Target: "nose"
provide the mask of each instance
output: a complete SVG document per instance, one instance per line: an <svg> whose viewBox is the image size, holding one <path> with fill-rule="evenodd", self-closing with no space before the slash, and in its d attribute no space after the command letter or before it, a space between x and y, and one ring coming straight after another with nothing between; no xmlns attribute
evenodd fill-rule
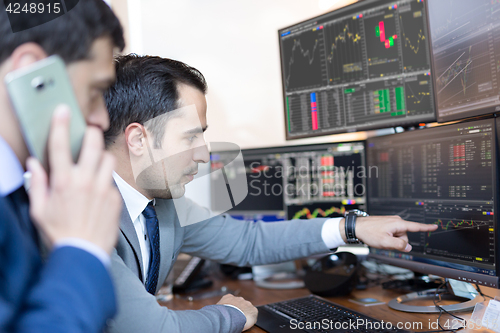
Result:
<svg viewBox="0 0 500 333"><path fill-rule="evenodd" d="M206 143L204 143L204 144L198 147L194 148L193 160L198 163L208 163L210 159L210 155Z"/></svg>

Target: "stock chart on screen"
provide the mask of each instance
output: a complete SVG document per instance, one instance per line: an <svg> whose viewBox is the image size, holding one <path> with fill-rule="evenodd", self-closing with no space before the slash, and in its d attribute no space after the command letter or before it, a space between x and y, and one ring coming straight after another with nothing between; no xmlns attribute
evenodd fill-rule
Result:
<svg viewBox="0 0 500 333"><path fill-rule="evenodd" d="M412 257L439 260L475 267L478 271L485 270L490 273L494 271L496 227L495 216L495 188L496 180L495 123L493 119L489 119L445 126L383 137L369 139L367 143L367 154L368 168L376 168L378 176L368 180L369 213L376 215L398 215L407 220L438 225L438 229L432 232L409 234L409 240L413 248Z"/></svg>
<svg viewBox="0 0 500 333"><path fill-rule="evenodd" d="M437 110L438 121L447 121L482 115L495 112L500 110L500 88L498 80L500 69L500 2L495 0L428 0L431 43L434 63Z"/></svg>
<svg viewBox="0 0 500 333"><path fill-rule="evenodd" d="M343 216L346 210L357 208L364 209L366 201L365 170L365 148L363 142L335 143L251 149L242 150L244 162L244 167L239 168L232 166L225 166L226 177L230 180L240 174L246 176L248 188L248 195L242 202L233 207L228 213L234 217L244 219L268 221L290 219L309 219L323 217L334 217ZM224 183L213 182L211 195L212 207L213 211L221 211L223 207L221 198L217 195L226 189ZM214 170L226 165L233 152L218 151L211 153L211 166Z"/></svg>
<svg viewBox="0 0 500 333"><path fill-rule="evenodd" d="M435 116L430 69L430 56L427 34L427 20L424 0L384 1L364 1L292 26L279 31L287 140L289 139L375 128L410 125L434 120Z"/></svg>
<svg viewBox="0 0 500 333"><path fill-rule="evenodd" d="M308 219L324 217L336 217L343 216L345 212L351 209L364 208L366 200L365 171L364 162L365 158L364 145L360 142L329 144L323 146L317 145L316 148L305 146L299 150L290 151L281 156L284 170L283 178L284 200L288 219Z"/></svg>

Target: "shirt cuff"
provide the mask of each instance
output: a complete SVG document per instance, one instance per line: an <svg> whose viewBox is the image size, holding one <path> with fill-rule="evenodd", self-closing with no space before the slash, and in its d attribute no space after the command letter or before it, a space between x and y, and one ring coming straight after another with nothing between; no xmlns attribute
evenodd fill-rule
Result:
<svg viewBox="0 0 500 333"><path fill-rule="evenodd" d="M222 304L222 305L234 308L241 312L245 317L246 319L246 317L242 310L237 307L233 305L227 304Z"/></svg>
<svg viewBox="0 0 500 333"><path fill-rule="evenodd" d="M331 218L326 221L323 225L321 232L321 236L324 242L329 249L333 249L346 244L343 240L340 233L339 226L340 222L343 218Z"/></svg>
<svg viewBox="0 0 500 333"><path fill-rule="evenodd" d="M64 238L55 243L54 248L56 249L68 246L77 248L85 251L96 257L99 261L100 260L105 267L108 268L110 267L110 256L102 249L96 245L90 242L83 239L77 238Z"/></svg>

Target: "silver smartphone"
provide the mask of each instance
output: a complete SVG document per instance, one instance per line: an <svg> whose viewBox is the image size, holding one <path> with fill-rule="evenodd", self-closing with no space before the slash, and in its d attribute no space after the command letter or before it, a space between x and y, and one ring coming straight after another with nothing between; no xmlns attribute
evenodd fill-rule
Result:
<svg viewBox="0 0 500 333"><path fill-rule="evenodd" d="M58 105L63 104L67 105L71 110L70 133L70 144L73 161L77 161L86 127L86 123L79 107L63 61L59 56L53 55L26 67L8 73L5 77L5 81L10 99L18 118L24 138L31 155L37 158L46 169L48 165L47 150L47 143L51 125L52 114Z"/></svg>

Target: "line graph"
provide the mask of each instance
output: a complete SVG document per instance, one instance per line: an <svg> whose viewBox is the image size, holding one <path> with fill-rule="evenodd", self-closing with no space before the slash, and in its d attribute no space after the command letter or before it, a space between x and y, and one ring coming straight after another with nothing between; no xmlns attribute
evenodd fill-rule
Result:
<svg viewBox="0 0 500 333"><path fill-rule="evenodd" d="M439 114L446 118L464 118L466 114L471 115L492 104L492 96L496 95L498 90L497 72L495 72L497 48L496 33L491 29L491 24L496 24L498 16L495 12L497 5L488 1L461 1L459 7L456 0L428 1L429 11L429 26L433 32L432 39L432 48L434 55L435 72L438 78L436 82L436 96ZM458 115L463 112L464 116Z"/></svg>
<svg viewBox="0 0 500 333"><path fill-rule="evenodd" d="M324 62L324 50L323 29L311 29L294 36L291 36L282 40L282 45L284 72L284 80L287 91L296 90L302 88L313 88L326 84L326 70Z"/></svg>
<svg viewBox="0 0 500 333"><path fill-rule="evenodd" d="M435 58L438 77L436 81L437 85L437 93L438 104L442 107L447 108L457 105L462 105L465 103L471 103L470 99L488 98L497 86L497 79L494 71L496 63L492 62L492 51L490 48L488 36L484 35L477 36L479 37L464 41L453 49Z"/></svg>
<svg viewBox="0 0 500 333"><path fill-rule="evenodd" d="M466 52L465 50L437 79L438 89L438 94L440 93L458 77L460 76L461 89L464 95L466 94L467 80L468 74L470 74L472 70L472 61L471 57L472 45L468 49L468 55L467 59L463 58Z"/></svg>
<svg viewBox="0 0 500 333"><path fill-rule="evenodd" d="M432 223L438 225L438 229L433 232L428 232L427 236L430 237L433 235L467 229L471 229L483 227L489 227L491 222L485 221L466 220L452 219L448 219L446 222L440 219Z"/></svg>
<svg viewBox="0 0 500 333"><path fill-rule="evenodd" d="M433 103L431 103L431 75L421 74L416 77L416 80L408 80L405 82L406 102L407 110L408 114L412 115L432 113L433 111Z"/></svg>
<svg viewBox="0 0 500 333"><path fill-rule="evenodd" d="M317 49L318 44L318 40L316 39L311 53L309 49L308 50L304 50L301 44L300 40L294 40L294 44L292 50L291 49L292 55L290 59L288 66L288 75L286 79L287 86L288 85L289 85L291 73L291 68L295 61L296 49L299 49L301 54L303 58L306 58L310 66L312 64L314 60L314 56Z"/></svg>
<svg viewBox="0 0 500 333"><path fill-rule="evenodd" d="M343 30L339 35L335 36L335 37L331 45L331 48L330 53L327 58L327 60L331 63L333 58L334 52L338 47L338 43L341 42L346 43L349 39L353 44L357 42L358 44L361 39L361 37L358 32L354 33L349 32L349 26L350 25L346 24Z"/></svg>
<svg viewBox="0 0 500 333"><path fill-rule="evenodd" d="M407 98L412 101L413 104L418 104L422 103L425 98L429 98L427 97L430 96L430 92L421 92L415 93L409 85L409 95L407 95Z"/></svg>
<svg viewBox="0 0 500 333"><path fill-rule="evenodd" d="M333 214L344 215L345 211L346 213L346 208L343 206L339 208L337 207L332 207L328 209L324 210L320 208L316 208L311 214L311 212L309 208L304 208L299 211L295 213L291 219L299 219L305 216L308 220L309 219L317 218L318 216L325 217L331 216Z"/></svg>
<svg viewBox="0 0 500 333"><path fill-rule="evenodd" d="M419 2L415 1L411 3L410 10L402 12L398 15L399 25L401 37L402 50L403 66L404 71L407 72L416 71L424 69L429 69L428 58L428 40L425 31L426 24L424 20L425 18L425 2Z"/></svg>
<svg viewBox="0 0 500 333"><path fill-rule="evenodd" d="M421 47L421 41L423 47L423 42L426 38L422 31L423 30L420 30L417 35L417 40L416 45L414 45L408 36L407 38L404 32L402 33L404 42L404 46L407 47L416 54L420 51Z"/></svg>
<svg viewBox="0 0 500 333"><path fill-rule="evenodd" d="M480 258L484 261L488 261L491 257L490 249L491 245L491 236L495 234L495 229L493 225L493 220L486 219L480 220L478 215L474 214L468 218L462 219L456 218L439 218L431 220L431 224L435 224L439 226L436 231L425 233L423 242L426 253L460 258L468 260L474 260L474 258Z"/></svg>
<svg viewBox="0 0 500 333"><path fill-rule="evenodd" d="M350 19L339 22L328 24L325 28L325 40L327 47L327 54L326 58L329 77L329 82L334 84L351 82L360 78L364 75L363 70L363 39L360 24L360 20L356 19Z"/></svg>

